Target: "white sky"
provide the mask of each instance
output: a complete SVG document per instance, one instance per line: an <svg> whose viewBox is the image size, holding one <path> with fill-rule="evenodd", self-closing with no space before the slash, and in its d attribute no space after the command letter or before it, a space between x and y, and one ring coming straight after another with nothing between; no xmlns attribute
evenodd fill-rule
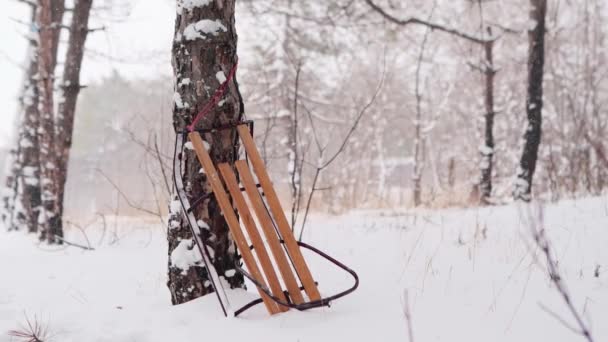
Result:
<svg viewBox="0 0 608 342"><path fill-rule="evenodd" d="M152 78L171 73L170 53L176 7L172 1L162 0L135 0L130 2L132 7L129 17L119 22L105 21L99 18L93 21L92 27L106 26L107 30L93 33L87 43L88 52L83 67L83 85L102 78L115 70L130 78ZM0 94L0 146L6 146L10 144L15 119L17 93L22 82L23 72L21 68L24 62L26 43L22 34L27 28L13 19L25 21L29 19L29 8L15 1L1 0L0 5Z"/></svg>

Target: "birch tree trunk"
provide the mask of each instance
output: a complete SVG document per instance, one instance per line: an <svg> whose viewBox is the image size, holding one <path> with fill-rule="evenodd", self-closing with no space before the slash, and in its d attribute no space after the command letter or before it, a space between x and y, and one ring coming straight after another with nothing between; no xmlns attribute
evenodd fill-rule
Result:
<svg viewBox="0 0 608 342"><path fill-rule="evenodd" d="M175 132L184 131L203 107L208 103L216 89L226 80L230 71L237 62L237 36L235 28L235 0L221 0L197 2L183 2L178 0L174 40L172 49L175 84L173 119ZM207 272L199 263L195 265L185 265L179 262L183 253L195 253L194 244L190 229L173 201L167 236L169 249L168 282L173 304L181 304L209 293L213 291ZM233 287L243 287L243 278L235 272L234 265L237 255L226 224L215 198L211 196L197 207L194 212L203 233L202 239L207 241L212 250L210 254L218 273ZM244 108L236 79L234 77L223 100L197 124L197 128L202 128L240 121ZM186 171L182 175L187 193L191 201L211 192L204 174L200 172L201 166L192 150L186 150L182 156ZM227 130L219 133L207 134L203 137L210 147L210 155L215 162L229 162L237 159L238 147L236 131Z"/></svg>
<svg viewBox="0 0 608 342"><path fill-rule="evenodd" d="M524 136L525 141L522 155L517 173L517 178L514 193L515 200L531 201L531 193L532 183L538 157L538 152L541 140L542 126L543 88L544 62L545 57L544 53L545 21L547 6L547 0L530 0L531 9L530 12L530 20L536 25L528 30L529 45L528 68L528 78L526 108L528 123Z"/></svg>
<svg viewBox="0 0 608 342"><path fill-rule="evenodd" d="M89 30L88 24L93 0L76 0L74 5L64 69L63 79L61 87L63 94L58 105L57 128L57 199L58 213L57 230L63 231L63 223L62 218L64 210L64 199L70 153L72 142L75 114L78 97L81 88L80 81L80 74L84 53L84 49Z"/></svg>

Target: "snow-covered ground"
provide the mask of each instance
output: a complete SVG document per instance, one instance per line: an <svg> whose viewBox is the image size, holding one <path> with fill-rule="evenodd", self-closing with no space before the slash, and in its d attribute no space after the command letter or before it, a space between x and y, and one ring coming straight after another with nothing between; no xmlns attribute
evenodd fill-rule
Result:
<svg viewBox="0 0 608 342"><path fill-rule="evenodd" d="M101 245L99 231L87 230L96 250L87 252L76 248L53 250L35 244L35 239L19 233L0 233L0 341L19 341L6 332L24 325L26 315L47 327L53 341L215 341L407 341L407 325L404 316L404 297L407 289L415 341L574 341L582 340L549 313L547 309L569 322L574 322L548 279L539 251L532 248L529 229L522 222L517 206L478 209L405 212L357 212L340 217L315 217L304 239L329 252L356 270L362 279L358 292L337 302L330 308L306 312L290 312L269 318L261 305L236 319L224 319L213 295L176 307L171 306L165 284L166 250L163 232L159 224L122 220L115 235L111 223ZM608 339L608 198L595 198L565 202L547 207L545 225L559 260L559 267L578 308L592 328L597 342ZM350 281L328 265L310 255L309 261L323 292L327 293L348 286ZM229 293L234 302L243 302L257 295L242 291ZM82 241L80 231L70 231L70 239Z"/></svg>

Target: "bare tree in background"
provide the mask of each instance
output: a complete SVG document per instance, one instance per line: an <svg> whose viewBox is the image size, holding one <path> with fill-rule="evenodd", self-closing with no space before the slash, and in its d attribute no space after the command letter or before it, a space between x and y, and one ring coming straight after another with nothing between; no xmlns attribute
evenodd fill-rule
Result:
<svg viewBox="0 0 608 342"><path fill-rule="evenodd" d="M72 21L70 27L70 32L63 73L63 80L61 86L63 93L58 106L56 140L57 148L57 192L58 220L56 229L60 232L63 231L63 222L62 218L64 210L65 187L67 179L68 165L72 143L73 131L76 108L79 93L81 89L80 78L81 69L84 53L84 48L89 31L89 18L93 0L76 0L72 12Z"/></svg>
<svg viewBox="0 0 608 342"><path fill-rule="evenodd" d="M388 21L399 26L418 25L424 26L431 30L435 30L449 34L459 39L464 40L482 47L484 51L484 59L481 66L471 65L485 75L484 82L484 98L485 110L484 119L485 123L484 134L484 143L480 150L482 160L479 167L481 172L480 189L480 199L482 203L488 204L492 195L492 181L494 149L495 145L494 138L494 120L495 116L494 99L494 82L496 71L493 60L494 48L498 36L493 36L491 28L487 26L487 38L483 31L484 22L482 22L481 37L461 30L449 27L426 20L413 17L405 19L400 19L394 16L375 3L373 0L365 0L370 7ZM419 206L421 193L420 184L421 172L417 166L414 171L414 204ZM421 154L420 149L420 143L417 139L415 142L415 157ZM419 137L420 124L416 125L416 136ZM416 97L419 98L418 90ZM417 111L421 110L417 106ZM482 5L480 1L480 9Z"/></svg>
<svg viewBox="0 0 608 342"><path fill-rule="evenodd" d="M541 139L542 125L543 91L543 82L545 53L544 49L545 43L545 22L547 10L547 0L530 0L530 20L533 24L528 33L529 44L528 67L528 77L526 107L528 123L524 135L525 141L519 167L517 171L517 178L514 192L514 196L516 200L530 201L533 177L536 167Z"/></svg>
<svg viewBox="0 0 608 342"><path fill-rule="evenodd" d="M485 87L484 96L485 112L484 145L479 149L482 157L480 168L481 170L480 193L480 199L482 203L489 204L492 193L493 183L492 178L495 148L494 129L495 110L494 101L494 83L496 72L494 65L494 51L495 41L492 37L492 29L488 27L488 34L490 38L483 43L485 58L483 65L479 70L485 75Z"/></svg>
<svg viewBox="0 0 608 342"><path fill-rule="evenodd" d="M173 119L175 131L184 131L194 118L211 98L213 93L226 79L237 62L237 36L235 28L235 0L218 0L199 3L177 1L177 15L173 45L173 64L175 79L175 89ZM168 282L173 304L180 304L202 296L213 291L206 268L193 266L182 270L177 262L178 254L186 250L192 251L194 244L191 231L180 210L178 205L172 204L167 235L169 249ZM212 195L193 210L205 235L202 236L213 250L211 253L216 270L234 287L243 287L243 279L233 269L237 257L233 242L229 235L227 226L218 204ZM243 114L244 108L237 82L233 79L222 102L200 121L197 128L203 128L240 120ZM201 167L193 151L187 149L182 155L182 161L185 166L184 174L175 176L183 177L188 195L192 201L212 192L206 181L206 176L200 172ZM230 162L238 158L238 146L235 131L225 131L212 134L207 134L203 137L210 146L210 154L215 162Z"/></svg>
<svg viewBox="0 0 608 342"><path fill-rule="evenodd" d="M416 114L414 122L414 131L415 129L413 153L414 160L412 180L413 184L413 203L417 208L421 203L422 187L421 183L424 166L424 146L425 142L423 136L422 108L423 96L420 89L421 83L421 70L425 52L426 46L430 32L430 29L427 28L423 38L418 56L418 59L416 68L415 87L416 109Z"/></svg>

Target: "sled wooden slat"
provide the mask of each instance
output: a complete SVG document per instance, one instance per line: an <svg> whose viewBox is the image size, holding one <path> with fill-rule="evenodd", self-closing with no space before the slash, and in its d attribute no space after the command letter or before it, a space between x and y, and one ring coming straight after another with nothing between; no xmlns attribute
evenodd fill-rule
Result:
<svg viewBox="0 0 608 342"><path fill-rule="evenodd" d="M198 158L206 174L216 199L220 206L231 233L240 251L245 264L252 275L257 281L266 286L266 282L263 277L259 269L245 237L241 229L239 221L232 207L230 201L209 154L205 148L203 140L198 132L192 132L188 135ZM262 290L257 289L269 313L274 314L280 312L276 303L265 294Z"/></svg>
<svg viewBox="0 0 608 342"><path fill-rule="evenodd" d="M264 233L267 239L268 243L291 298L294 303L299 304L303 303L304 299L296 279L290 266L279 238L273 224L272 219L264 205L263 201L257 188L249 167L244 160L235 161L235 165L241 178L243 184Z"/></svg>
<svg viewBox="0 0 608 342"><path fill-rule="evenodd" d="M280 234L286 245L288 253L297 272L301 280L306 293L311 300L320 300L321 296L310 271L306 263L284 213L265 166L247 126L241 124L237 129L246 151L266 197L267 201L276 223Z"/></svg>
<svg viewBox="0 0 608 342"><path fill-rule="evenodd" d="M257 256L263 271L269 284L273 295L285 302L287 301L279 280L265 245L244 197L241 190L235 174L229 164L222 163L217 165L220 173L235 203L242 222L247 231L254 249L253 250ZM280 311L285 312L288 308L281 305L277 305Z"/></svg>

